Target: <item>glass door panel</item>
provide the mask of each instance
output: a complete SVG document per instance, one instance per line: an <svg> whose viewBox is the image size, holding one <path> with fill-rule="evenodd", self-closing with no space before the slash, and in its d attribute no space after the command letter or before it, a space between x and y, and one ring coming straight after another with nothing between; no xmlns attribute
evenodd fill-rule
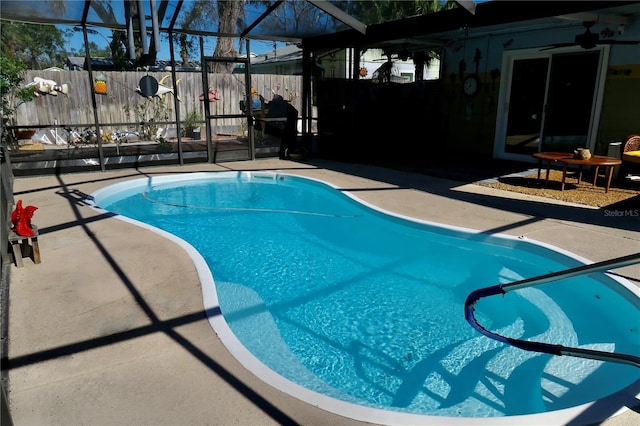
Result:
<svg viewBox="0 0 640 426"><path fill-rule="evenodd" d="M530 50L506 52L502 72L506 78L501 84L499 104L504 106L497 115L494 153L495 157L523 161L531 160L531 154L540 151L555 151L570 152L579 147L593 148L601 104L598 93L602 93L602 79L606 72L606 58L609 50L605 47L586 50L576 46L557 50Z"/></svg>
<svg viewBox="0 0 640 426"><path fill-rule="evenodd" d="M587 147L597 78L600 52L596 51L553 55L549 83L549 87L541 150L546 151L572 151L578 147Z"/></svg>
<svg viewBox="0 0 640 426"><path fill-rule="evenodd" d="M521 154L530 155L539 150L540 135L544 104L549 58L537 58L533 59L524 59L513 61L513 75L511 85L505 145L504 152L512 154Z"/></svg>

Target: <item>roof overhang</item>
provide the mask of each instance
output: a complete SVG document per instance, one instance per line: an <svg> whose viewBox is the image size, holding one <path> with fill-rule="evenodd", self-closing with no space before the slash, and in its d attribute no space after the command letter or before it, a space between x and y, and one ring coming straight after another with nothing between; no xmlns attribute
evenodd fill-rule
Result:
<svg viewBox="0 0 640 426"><path fill-rule="evenodd" d="M303 39L304 47L311 50L330 48L356 47L361 49L372 48L384 48L394 44L403 49L421 49L425 46L437 47L442 44L446 34L464 29L494 29L501 26L508 28L517 23L546 20L550 23L554 20L580 19L581 16L597 17L610 20L629 20L630 16L625 16L625 8L638 6L639 1L505 1L496 0L476 4L474 14L464 7L375 25L368 25L366 35L352 30Z"/></svg>

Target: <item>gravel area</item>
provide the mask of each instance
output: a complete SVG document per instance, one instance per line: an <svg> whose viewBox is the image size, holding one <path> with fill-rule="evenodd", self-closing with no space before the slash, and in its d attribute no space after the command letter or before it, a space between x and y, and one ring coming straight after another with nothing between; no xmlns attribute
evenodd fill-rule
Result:
<svg viewBox="0 0 640 426"><path fill-rule="evenodd" d="M629 208L640 209L640 182L613 182L607 194L604 189L605 182L603 176L599 177L596 186L592 185L593 177L585 174L579 184L576 176L567 176L565 183L565 191L561 190L562 171L551 170L547 187L545 186L543 169L542 179L538 180L536 174L519 177L511 176L499 178L497 183L477 183L481 185L526 194L534 195L596 207L613 207L631 209Z"/></svg>

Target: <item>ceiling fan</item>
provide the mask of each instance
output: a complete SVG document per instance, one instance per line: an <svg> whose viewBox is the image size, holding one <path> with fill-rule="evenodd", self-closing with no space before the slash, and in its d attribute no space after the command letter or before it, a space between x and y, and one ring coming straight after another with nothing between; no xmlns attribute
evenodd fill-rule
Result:
<svg viewBox="0 0 640 426"><path fill-rule="evenodd" d="M562 43L554 44L541 50L546 50L563 47L575 46L579 46L585 49L591 49L599 45L607 44L611 45L622 44L639 44L640 41L614 40L607 39L601 41L599 33L591 33L591 28L595 23L595 21L586 21L582 23L586 29L584 33L576 35L574 43ZM611 37L613 34L611 31Z"/></svg>

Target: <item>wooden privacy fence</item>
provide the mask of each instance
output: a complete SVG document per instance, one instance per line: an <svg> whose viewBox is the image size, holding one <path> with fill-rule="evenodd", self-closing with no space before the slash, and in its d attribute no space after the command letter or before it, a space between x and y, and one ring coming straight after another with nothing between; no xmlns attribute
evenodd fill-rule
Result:
<svg viewBox="0 0 640 426"><path fill-rule="evenodd" d="M203 89L202 74L198 72L176 72L176 83L172 79L169 72L121 71L97 71L93 73L94 80L102 76L106 81L107 94L96 94L96 107L99 123L105 125L124 123L129 125L124 127L135 128L142 121L176 121L174 97L171 93L165 94L162 103L157 97L150 101L136 91L141 79L148 75L170 88L177 86L181 123L194 108L200 117L204 117L204 102L199 100L199 96L208 90ZM18 107L15 125L40 127L53 126L86 127L94 125L94 116L91 99L94 82L89 82L89 74L85 71L42 71L28 70L23 83L28 84L36 77L53 80L60 85L67 84L69 88L67 95L43 95ZM210 103L210 115L230 115L242 113L239 106L245 92L244 73L233 74L211 74L207 76L210 87L218 90L221 99ZM255 74L252 78L252 87L268 101L278 94L290 102L297 110L301 111L302 76ZM236 127L242 121L237 118L214 119L213 126ZM151 101L160 112L153 113ZM143 115L139 113L146 107Z"/></svg>

